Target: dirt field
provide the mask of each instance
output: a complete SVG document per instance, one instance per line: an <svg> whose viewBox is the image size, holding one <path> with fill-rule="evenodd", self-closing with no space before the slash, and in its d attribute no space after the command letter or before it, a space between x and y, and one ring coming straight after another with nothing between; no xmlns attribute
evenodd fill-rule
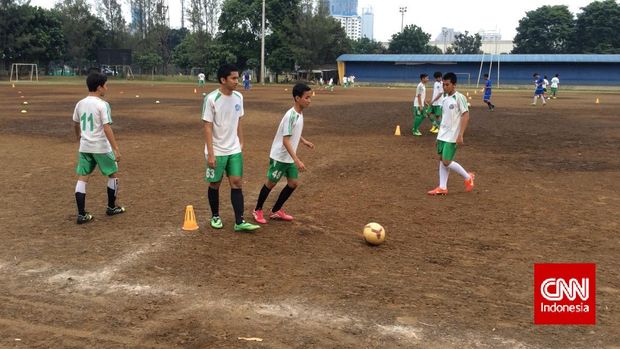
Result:
<svg viewBox="0 0 620 349"><path fill-rule="evenodd" d="M227 183L221 189L221 213L226 227L218 232L206 227L210 212L206 196L200 95L188 84L119 83L111 81L107 100L111 103L116 136L121 148L119 201L129 209L125 215L105 217L105 179L97 172L87 188L87 209L96 216L95 222L84 226L75 225L74 174L77 150L71 119L74 104L87 93L83 85L0 85L0 174L2 178L0 232L3 247L0 254L0 348L620 348L620 185L620 122L620 93L563 92L546 106L530 106L530 91L495 91L496 112L488 112L472 89L472 119L456 159L468 170L478 173L475 191L465 194L461 177L451 173L448 197L428 197L425 193L439 182L433 140L426 120L421 139L410 136L412 89L360 88L317 93L305 115L304 136L316 144L314 152L300 146L299 153L309 169L301 175L301 185L284 207L297 218L293 223L271 222L254 234L235 233ZM593 262L597 264L597 324L593 326L533 326L533 264L542 262ZM245 215L249 219L268 166L269 148L281 116L291 105L290 87L257 87L245 94ZM385 226L389 238L381 247L369 247L359 237L363 226L373 220ZM181 230L184 206L193 203L201 230L189 233ZM282 187L279 183L264 207L270 209ZM393 136L396 124L402 127L402 137ZM27 114L20 114L22 101L28 101ZM262 343L242 338L261 337Z"/></svg>

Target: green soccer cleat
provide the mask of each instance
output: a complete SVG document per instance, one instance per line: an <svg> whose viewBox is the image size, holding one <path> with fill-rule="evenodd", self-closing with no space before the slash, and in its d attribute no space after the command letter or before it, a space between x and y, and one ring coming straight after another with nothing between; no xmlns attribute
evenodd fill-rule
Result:
<svg viewBox="0 0 620 349"><path fill-rule="evenodd" d="M94 216L87 212L83 215L79 215L78 213L77 220L77 224L83 224L91 222L94 218Z"/></svg>
<svg viewBox="0 0 620 349"><path fill-rule="evenodd" d="M253 231L258 229L261 227L258 225L252 224L244 221L243 220L241 224L235 224L234 229L236 232L247 231Z"/></svg>
<svg viewBox="0 0 620 349"><path fill-rule="evenodd" d="M412 132L413 136L422 136L422 133L418 130L413 130Z"/></svg>
<svg viewBox="0 0 620 349"><path fill-rule="evenodd" d="M211 218L210 223L211 227L215 229L219 229L223 228L223 224L219 216L215 216Z"/></svg>

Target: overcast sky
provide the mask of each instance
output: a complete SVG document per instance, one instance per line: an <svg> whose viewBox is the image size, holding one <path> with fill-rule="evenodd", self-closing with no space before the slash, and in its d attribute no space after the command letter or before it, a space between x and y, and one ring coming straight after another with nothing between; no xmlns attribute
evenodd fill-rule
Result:
<svg viewBox="0 0 620 349"><path fill-rule="evenodd" d="M525 16L526 11L534 10L544 5L568 5L570 11L574 14L581 12L580 8L589 4L593 0L446 0L442 1L384 0L358 0L360 15L362 8L372 7L374 14L374 40L388 41L394 33L400 31L401 19L400 7L408 7L404 17L404 25L415 24L431 35L431 40L435 39L441 31L442 27L454 28L456 31L476 33L480 30L496 30L502 34L502 39L510 40L514 37L519 20ZM180 27L181 17L181 0L169 0L171 27ZM56 1L51 0L31 0L31 4L51 8ZM129 9L126 1L122 0L125 12L129 18ZM89 0L93 5L96 0ZM186 5L190 0L185 0Z"/></svg>

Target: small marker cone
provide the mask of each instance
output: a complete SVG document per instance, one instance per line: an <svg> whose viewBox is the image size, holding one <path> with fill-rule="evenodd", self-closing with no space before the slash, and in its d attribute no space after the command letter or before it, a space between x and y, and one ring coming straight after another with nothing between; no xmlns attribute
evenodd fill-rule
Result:
<svg viewBox="0 0 620 349"><path fill-rule="evenodd" d="M13 82L12 87L13 88L15 88L15 84Z"/></svg>
<svg viewBox="0 0 620 349"><path fill-rule="evenodd" d="M477 90L476 91L475 89L474 94L477 94Z"/></svg>
<svg viewBox="0 0 620 349"><path fill-rule="evenodd" d="M27 110L23 109L22 108L21 113L27 113Z"/></svg>
<svg viewBox="0 0 620 349"><path fill-rule="evenodd" d="M466 95L468 98L469 96L469 92L467 90Z"/></svg>
<svg viewBox="0 0 620 349"><path fill-rule="evenodd" d="M398 126L397 124L396 129L394 135L397 136L401 136L401 132L399 124Z"/></svg>
<svg viewBox="0 0 620 349"><path fill-rule="evenodd" d="M468 96L469 100L471 100L473 98L470 96Z"/></svg>
<svg viewBox="0 0 620 349"><path fill-rule="evenodd" d="M193 205L187 205L186 208L185 212L184 223L182 229L188 231L193 231L199 229L199 227L197 224L195 215L193 207Z"/></svg>
<svg viewBox="0 0 620 349"><path fill-rule="evenodd" d="M599 104L599 98L596 98L595 104Z"/></svg>
<svg viewBox="0 0 620 349"><path fill-rule="evenodd" d="M194 89L194 93L196 94L197 93L197 89L195 87Z"/></svg>
<svg viewBox="0 0 620 349"><path fill-rule="evenodd" d="M313 91L312 94L312 96L315 96L315 91Z"/></svg>

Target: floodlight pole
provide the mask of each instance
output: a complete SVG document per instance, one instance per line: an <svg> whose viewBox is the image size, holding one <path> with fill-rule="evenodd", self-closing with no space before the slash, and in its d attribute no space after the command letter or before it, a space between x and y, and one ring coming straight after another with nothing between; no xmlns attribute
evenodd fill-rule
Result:
<svg viewBox="0 0 620 349"><path fill-rule="evenodd" d="M399 7L399 11L401 14L401 32L403 31L404 19L404 15L407 11L407 7Z"/></svg>
<svg viewBox="0 0 620 349"><path fill-rule="evenodd" d="M263 0L262 3L262 24L261 45L261 78L261 84L264 85L265 83L265 29L265 0Z"/></svg>

